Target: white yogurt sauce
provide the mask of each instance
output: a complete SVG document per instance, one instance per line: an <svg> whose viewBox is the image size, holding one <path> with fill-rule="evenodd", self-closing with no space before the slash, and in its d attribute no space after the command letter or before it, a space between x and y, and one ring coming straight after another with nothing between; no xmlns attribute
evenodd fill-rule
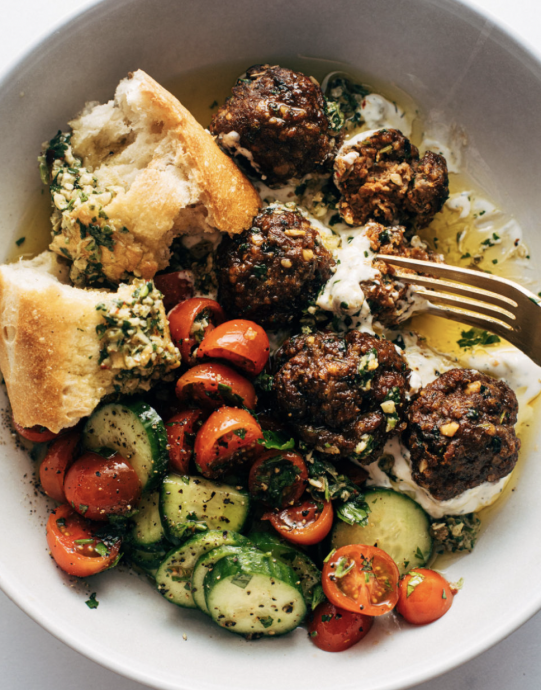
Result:
<svg viewBox="0 0 541 690"><path fill-rule="evenodd" d="M365 126L369 129L388 129L390 128L400 130L404 136L410 137L412 128L410 119L406 115L405 111L400 108L396 103L392 103L379 94L371 93L362 99L359 110L363 119Z"/></svg>
<svg viewBox="0 0 541 690"><path fill-rule="evenodd" d="M409 452L401 442L399 438L395 437L387 442L384 448L384 453L393 456L394 462L392 473L396 480L390 479L379 467L377 461L365 468L369 473L370 477L367 483L371 485L382 486L404 493L421 505L428 514L435 518L440 518L446 515L461 515L477 511L493 503L502 492L510 478L511 474L496 482L485 482L478 486L463 492L452 499L444 501L439 501L434 498L423 488L416 484L412 477Z"/></svg>
<svg viewBox="0 0 541 690"><path fill-rule="evenodd" d="M335 273L327 283L317 301L317 305L324 310L353 315L360 311L359 318L365 321L370 315L370 310L360 285L362 281L378 279L379 273L372 265L373 253L364 227L353 228L347 227L340 232L341 244L333 253L338 265Z"/></svg>

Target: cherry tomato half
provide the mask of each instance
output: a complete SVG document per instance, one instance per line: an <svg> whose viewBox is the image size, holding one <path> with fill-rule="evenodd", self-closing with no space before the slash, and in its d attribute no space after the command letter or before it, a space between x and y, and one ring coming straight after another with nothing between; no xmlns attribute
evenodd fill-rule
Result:
<svg viewBox="0 0 541 690"><path fill-rule="evenodd" d="M80 516L68 505L64 505L57 508L49 517L46 530L48 545L54 559L60 568L70 575L81 577L91 576L112 566L119 553L121 543L120 539L109 543L93 536L100 525L94 524Z"/></svg>
<svg viewBox="0 0 541 690"><path fill-rule="evenodd" d="M399 589L399 599L396 610L410 623L417 625L423 625L431 623L443 616L450 608L453 602L453 597L456 592L444 577L432 570L423 568L419 568L409 572L400 582Z"/></svg>
<svg viewBox="0 0 541 690"><path fill-rule="evenodd" d="M51 432L45 427L37 425L32 427L23 427L13 420L14 427L18 434L27 440L34 442L47 442L57 438L59 434Z"/></svg>
<svg viewBox="0 0 541 690"><path fill-rule="evenodd" d="M171 471L181 474L188 474L190 460L193 454L193 447L195 440L196 434L202 423L203 412L200 410L185 410L171 417L165 424L168 442L169 464Z"/></svg>
<svg viewBox="0 0 541 690"><path fill-rule="evenodd" d="M266 513L262 519L268 519L276 530L288 541L299 544L310 545L318 543L326 537L332 528L333 518L333 509L330 501L323 503L323 507L310 499L299 505L290 507L275 513Z"/></svg>
<svg viewBox="0 0 541 690"><path fill-rule="evenodd" d="M192 271L182 270L153 276L154 283L157 289L162 293L164 307L167 312L181 302L193 298L194 278Z"/></svg>
<svg viewBox="0 0 541 690"><path fill-rule="evenodd" d="M270 350L268 337L263 328L252 321L238 319L223 323L206 334L198 349L197 358L206 357L224 359L251 375L257 375L263 370L268 360Z"/></svg>
<svg viewBox="0 0 541 690"><path fill-rule="evenodd" d="M67 501L75 510L89 519L98 520L107 520L108 515L124 515L133 509L140 496L141 488L138 476L132 466L119 454L113 452L107 457L91 451L85 453L73 463L66 473L64 484L64 489Z"/></svg>
<svg viewBox="0 0 541 690"><path fill-rule="evenodd" d="M191 298L177 305L168 315L171 337L181 352L182 359L185 364L193 363L192 352L202 340L206 334L212 331L216 325L221 324L225 319L225 315L221 307L216 301L205 298Z"/></svg>
<svg viewBox="0 0 541 690"><path fill-rule="evenodd" d="M263 433L257 421L247 411L238 408L222 407L210 415L197 434L195 445L195 451L196 463L204 477L213 478L222 474L230 468L253 459L260 451L259 439L263 439Z"/></svg>
<svg viewBox="0 0 541 690"><path fill-rule="evenodd" d="M325 651L334 652L344 651L362 640L369 632L373 623L373 617L360 613L355 613L335 607L331 602L322 602L315 610L308 628L310 639L316 646Z"/></svg>
<svg viewBox="0 0 541 690"><path fill-rule="evenodd" d="M329 600L336 606L356 613L360 612L372 616L382 615L393 609L398 601L398 587L399 571L393 559L381 549L373 546L353 544L341 548L331 553L324 563L322 578L323 590Z"/></svg>
<svg viewBox="0 0 541 690"><path fill-rule="evenodd" d="M234 406L243 406L254 410L256 403L256 393L253 385L241 375L226 365L208 362L210 363L200 364L190 369L177 381L176 394L180 401L192 400L205 409L214 409L225 405Z"/></svg>
<svg viewBox="0 0 541 690"><path fill-rule="evenodd" d="M252 495L272 507L283 509L299 500L303 494L306 487L306 482L308 478L308 471L301 455L291 451L269 450L259 457L252 465L249 476L249 490Z"/></svg>
<svg viewBox="0 0 541 690"><path fill-rule="evenodd" d="M75 456L75 452L79 443L81 436L80 431L72 431L55 440L49 449L40 466L40 482L43 489L49 497L59 502L65 502L64 481L66 471L73 461Z"/></svg>

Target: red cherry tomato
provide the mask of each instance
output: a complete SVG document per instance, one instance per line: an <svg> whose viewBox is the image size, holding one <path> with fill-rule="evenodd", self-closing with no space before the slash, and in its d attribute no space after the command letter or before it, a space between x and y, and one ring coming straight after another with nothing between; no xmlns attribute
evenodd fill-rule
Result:
<svg viewBox="0 0 541 690"><path fill-rule="evenodd" d="M72 431L56 439L48 450L46 455L40 466L40 482L43 489L49 497L59 502L65 502L64 483L65 473L74 460L76 450L82 434L78 431Z"/></svg>
<svg viewBox="0 0 541 690"><path fill-rule="evenodd" d="M290 507L275 513L266 513L262 519L268 519L276 530L286 539L291 542L306 545L313 545L323 540L331 530L333 521L333 509L330 501L324 502L322 509L319 504L311 500L308 500L299 505Z"/></svg>
<svg viewBox="0 0 541 690"><path fill-rule="evenodd" d="M305 491L308 475L308 471L301 455L291 451L269 450L259 457L252 465L249 476L249 490L252 495L272 507L283 509L299 500Z"/></svg>
<svg viewBox="0 0 541 690"><path fill-rule="evenodd" d="M381 549L371 546L352 544L341 548L331 553L324 563L322 578L323 590L329 600L336 606L356 613L361 612L370 616L382 615L393 609L398 601L398 587L399 571L393 559Z"/></svg>
<svg viewBox="0 0 541 690"><path fill-rule="evenodd" d="M331 602L322 602L315 610L308 628L310 639L316 646L325 651L334 652L344 651L362 640L369 632L373 623L373 617L368 616L361 613L355 613L335 607Z"/></svg>
<svg viewBox="0 0 541 690"><path fill-rule="evenodd" d="M165 424L168 439L169 465L171 471L181 474L188 474L190 460L193 454L193 447L197 431L202 423L203 412L200 410L185 410L170 418Z"/></svg>
<svg viewBox="0 0 541 690"><path fill-rule="evenodd" d="M205 298L192 298L177 305L168 315L171 337L180 351L184 364L193 363L192 352L201 342L206 334L212 331L216 325L221 324L225 319L225 315L221 307L216 301Z"/></svg>
<svg viewBox="0 0 541 690"><path fill-rule="evenodd" d="M450 608L453 602L453 597L456 592L444 577L435 571L424 568L419 568L409 572L400 582L399 589L399 599L396 610L410 623L417 625L423 625L431 623L443 616Z"/></svg>
<svg viewBox="0 0 541 690"><path fill-rule="evenodd" d="M34 442L47 442L57 438L59 434L51 432L45 427L37 425L29 428L23 427L13 420L14 427L18 434L27 440Z"/></svg>
<svg viewBox="0 0 541 690"><path fill-rule="evenodd" d="M177 381L176 394L180 401L192 400L205 409L214 409L225 405L232 406L243 406L254 410L257 400L254 386L241 375L226 365L210 362L192 367Z"/></svg>
<svg viewBox="0 0 541 690"><path fill-rule="evenodd" d="M223 323L206 334L198 349L197 358L206 357L224 359L251 375L257 375L263 370L268 360L270 350L268 337L263 328L252 321L238 319Z"/></svg>
<svg viewBox="0 0 541 690"><path fill-rule="evenodd" d="M57 508L49 517L46 530L48 545L54 559L60 568L70 575L81 577L91 576L112 566L119 553L121 543L120 539L109 542L93 536L100 525L94 524L80 516L68 505L64 505Z"/></svg>
<svg viewBox="0 0 541 690"><path fill-rule="evenodd" d="M196 463L204 477L213 478L222 474L230 468L253 459L260 451L259 439L263 439L263 433L258 423L247 411L238 408L222 407L211 414L198 433L195 444L195 451Z"/></svg>
<svg viewBox="0 0 541 690"><path fill-rule="evenodd" d="M155 287L162 293L164 307L167 312L181 302L193 298L194 278L192 271L184 270L172 272L154 276Z"/></svg>
<svg viewBox="0 0 541 690"><path fill-rule="evenodd" d="M130 512L134 507L140 496L141 488L137 473L129 463L120 454L112 452L110 456L106 457L92 451L84 453L66 472L64 484L64 489L67 501L75 510L89 519L98 520L107 520L109 515L123 515Z"/></svg>

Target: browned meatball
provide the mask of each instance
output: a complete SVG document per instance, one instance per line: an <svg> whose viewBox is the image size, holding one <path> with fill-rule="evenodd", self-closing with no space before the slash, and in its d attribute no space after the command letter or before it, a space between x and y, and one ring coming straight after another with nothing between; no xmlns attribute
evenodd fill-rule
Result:
<svg viewBox="0 0 541 690"><path fill-rule="evenodd" d="M371 312L378 321L389 327L395 326L409 316L412 302L408 285L397 277L395 267L375 258L372 264L379 274L378 278L361 282L361 286L370 307ZM386 227L377 223L369 223L366 229L366 234L370 241L371 248L375 253L406 257L424 261L441 262L442 258L433 252L425 249L420 246L413 246L404 236L405 228L400 226ZM400 268L402 273L416 274L408 269Z"/></svg>
<svg viewBox="0 0 541 690"><path fill-rule="evenodd" d="M363 225L372 219L387 225L404 224L422 228L429 224L435 214L440 211L448 196L448 175L445 157L428 151L420 161L418 149L396 129L383 129L352 145L345 144L341 149L334 165L335 174L334 179L342 195L338 207L340 214L345 222L352 225Z"/></svg>
<svg viewBox="0 0 541 690"><path fill-rule="evenodd" d="M304 441L324 453L350 456L367 465L377 459L387 439L403 429L403 412L410 370L391 342L357 331L351 331L344 336L331 332L322 332L294 337L285 343L277 354L276 363L279 368L274 378L273 388L279 409Z"/></svg>
<svg viewBox="0 0 541 690"><path fill-rule="evenodd" d="M297 211L269 207L256 216L251 229L233 237L226 237L219 246L216 257L217 274L219 285L219 301L230 315L251 319L270 329L289 325L300 317L302 310L315 299L321 286L330 278L335 263L329 251L322 245L317 230Z"/></svg>
<svg viewBox="0 0 541 690"><path fill-rule="evenodd" d="M220 146L230 154L244 156L268 183L284 182L330 166L340 141L340 134L334 130L327 113L326 101L317 82L299 72L277 66L257 65L250 68L232 89L233 96L229 98L212 119L210 130Z"/></svg>
<svg viewBox="0 0 541 690"><path fill-rule="evenodd" d="M510 473L517 462L520 440L516 437L514 427L517 420L518 404L515 394L505 382L493 379L475 370L465 369L454 369L446 372L419 392L409 407L407 414L408 428L406 433L407 445L411 454L413 478L418 484L426 489L438 500L448 500L467 490L486 482L495 482Z"/></svg>

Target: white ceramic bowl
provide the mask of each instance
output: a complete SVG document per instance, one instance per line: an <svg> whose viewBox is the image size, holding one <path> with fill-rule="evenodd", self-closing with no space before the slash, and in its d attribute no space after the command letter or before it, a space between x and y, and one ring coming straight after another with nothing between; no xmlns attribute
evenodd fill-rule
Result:
<svg viewBox="0 0 541 690"><path fill-rule="evenodd" d="M537 134L541 103L541 64L506 33L460 3L449 0L279 0L264 3L242 0L108 0L81 14L45 40L6 76L0 85L0 120L4 128L0 144L0 231L5 254L17 236L17 225L39 188L35 157L41 144L89 100L110 98L119 79L139 67L165 83L183 72L221 62L282 61L302 55L349 63L364 74L366 80L394 84L410 94L424 110L436 109L463 126L469 137L466 167L496 202L519 218L535 258L541 256L541 238L536 230L541 213L541 139ZM0 522L3 526L0 554L0 586L21 608L62 641L110 669L157 688L192 690L274 690L276 686L301 690L332 686L370 690L404 688L449 670L498 642L541 608L541 549L537 537L541 516L541 464L533 441L524 445L522 468L514 491L493 516L474 553L455 562L447 572L451 579L465 578L465 585L449 614L431 627L398 629L393 619L379 623L363 644L337 656L321 652L310 644L303 628L284 638L250 642L219 629L197 613L172 607L144 582L126 572L111 572L90 583L90 589L70 585L48 557L44 533L45 502L28 483L33 463L4 429L0 475ZM83 604L88 591L98 591L99 609L93 612Z"/></svg>

